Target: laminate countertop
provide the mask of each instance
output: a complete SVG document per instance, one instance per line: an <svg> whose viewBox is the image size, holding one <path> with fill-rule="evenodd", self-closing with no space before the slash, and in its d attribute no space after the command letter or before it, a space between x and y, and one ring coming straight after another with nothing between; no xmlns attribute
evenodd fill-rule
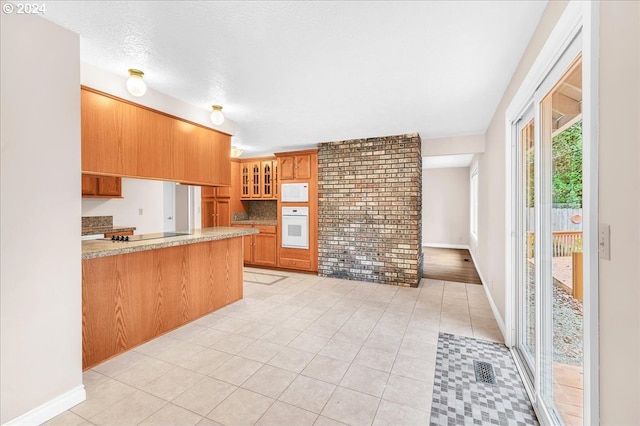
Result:
<svg viewBox="0 0 640 426"><path fill-rule="evenodd" d="M127 242L104 240L94 240L82 241L82 259L88 259L136 252L197 243L224 239L259 233L258 229L252 228L224 227L211 227L213 228L193 229L189 235L182 235L170 237L163 237L163 233L151 234L140 234L153 239L147 239L139 241L131 241Z"/></svg>

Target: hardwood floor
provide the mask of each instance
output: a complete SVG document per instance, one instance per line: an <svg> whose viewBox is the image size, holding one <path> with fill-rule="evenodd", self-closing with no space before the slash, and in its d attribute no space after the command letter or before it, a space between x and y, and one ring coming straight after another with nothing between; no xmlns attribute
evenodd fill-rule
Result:
<svg viewBox="0 0 640 426"><path fill-rule="evenodd" d="M460 282L472 284L482 284L468 249L455 249L441 248L423 247L424 259L424 270L423 277L425 278L456 282Z"/></svg>

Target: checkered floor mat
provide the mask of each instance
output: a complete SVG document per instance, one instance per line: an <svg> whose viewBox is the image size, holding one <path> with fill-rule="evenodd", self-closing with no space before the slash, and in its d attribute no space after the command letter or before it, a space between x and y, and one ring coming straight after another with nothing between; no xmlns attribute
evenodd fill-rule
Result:
<svg viewBox="0 0 640 426"><path fill-rule="evenodd" d="M539 424L509 350L502 344L443 333L439 334L430 425L515 425L519 426ZM488 362L493 365L497 383L494 385L476 382L473 360Z"/></svg>

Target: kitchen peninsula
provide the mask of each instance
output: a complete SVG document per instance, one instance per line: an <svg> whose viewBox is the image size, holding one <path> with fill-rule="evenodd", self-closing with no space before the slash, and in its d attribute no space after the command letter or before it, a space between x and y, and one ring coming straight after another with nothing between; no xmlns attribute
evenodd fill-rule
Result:
<svg viewBox="0 0 640 426"><path fill-rule="evenodd" d="M116 242L105 240L82 241L82 263L83 369L87 369L116 355L242 298L243 294L243 236L259 232L252 228L217 227L193 230L190 234L166 237L161 234L147 234L148 239L125 242Z"/></svg>

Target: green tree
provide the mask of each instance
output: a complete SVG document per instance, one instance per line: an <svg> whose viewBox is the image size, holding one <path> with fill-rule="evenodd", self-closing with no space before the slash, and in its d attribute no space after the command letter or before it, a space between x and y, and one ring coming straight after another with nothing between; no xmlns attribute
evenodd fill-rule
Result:
<svg viewBox="0 0 640 426"><path fill-rule="evenodd" d="M552 156L553 176L553 196L552 201L554 205L562 204L567 207L574 208L582 208L582 121L579 121L553 138Z"/></svg>

